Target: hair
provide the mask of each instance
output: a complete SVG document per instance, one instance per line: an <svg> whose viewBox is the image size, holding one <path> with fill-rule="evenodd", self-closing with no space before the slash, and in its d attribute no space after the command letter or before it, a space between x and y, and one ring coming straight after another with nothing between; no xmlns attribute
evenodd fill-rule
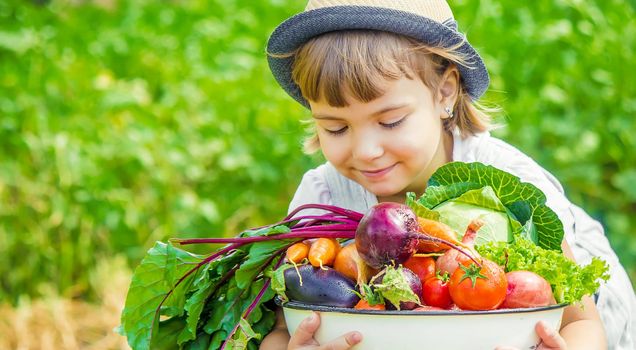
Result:
<svg viewBox="0 0 636 350"><path fill-rule="evenodd" d="M450 48L428 46L408 37L388 32L369 30L350 30L326 33L311 39L293 53L292 79L299 87L304 98L313 101L325 101L330 105L336 107L347 107L346 96L350 95L361 102L369 102L381 96L384 92L380 87L385 80L397 80L403 77L414 79L416 74L429 89L436 92L442 77L446 70L457 64L468 66L466 59L455 51L462 43ZM487 113L495 110L486 108L471 99L460 82L458 87L456 103L453 107L454 117L444 119L444 129L450 132L457 126L463 136L485 131L491 128L491 119ZM305 138L303 146L305 153L314 153L321 147L313 124L306 120L309 125L309 135Z"/></svg>

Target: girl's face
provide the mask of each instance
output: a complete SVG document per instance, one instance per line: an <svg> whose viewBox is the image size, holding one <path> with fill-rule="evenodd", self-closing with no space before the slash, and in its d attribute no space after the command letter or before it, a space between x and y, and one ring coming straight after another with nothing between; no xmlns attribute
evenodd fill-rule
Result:
<svg viewBox="0 0 636 350"><path fill-rule="evenodd" d="M444 131L441 118L445 115L444 108L429 88L419 79L402 78L394 81L387 81L383 86L384 95L370 102L360 102L347 95L348 107L333 107L324 102L310 102L321 149L326 159L343 175L355 181L377 196L379 201L404 201L406 192L422 193L431 174L439 167L452 159L452 136Z"/></svg>

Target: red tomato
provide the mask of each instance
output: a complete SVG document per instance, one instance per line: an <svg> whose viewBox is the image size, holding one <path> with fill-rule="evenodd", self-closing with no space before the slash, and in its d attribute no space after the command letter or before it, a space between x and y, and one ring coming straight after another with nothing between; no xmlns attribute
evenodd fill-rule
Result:
<svg viewBox="0 0 636 350"><path fill-rule="evenodd" d="M422 282L422 286L427 279L435 276L436 272L436 267L435 260L431 257L425 257L413 256L403 263L404 267L409 269L419 277Z"/></svg>
<svg viewBox="0 0 636 350"><path fill-rule="evenodd" d="M451 276L449 290L452 299L460 309L469 310L488 310L495 309L505 300L507 289L507 282L504 270L494 262L483 258L481 262L481 267L477 265L471 260L465 262L460 265Z"/></svg>
<svg viewBox="0 0 636 350"><path fill-rule="evenodd" d="M426 280L423 285L423 299L425 304L431 306L446 309L450 307L452 303L451 296L449 290L449 278L447 274L443 276L437 275Z"/></svg>

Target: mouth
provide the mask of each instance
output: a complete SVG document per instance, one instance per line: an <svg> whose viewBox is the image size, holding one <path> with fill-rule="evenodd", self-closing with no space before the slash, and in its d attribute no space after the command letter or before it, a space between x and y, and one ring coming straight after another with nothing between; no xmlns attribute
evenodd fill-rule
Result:
<svg viewBox="0 0 636 350"><path fill-rule="evenodd" d="M395 164L392 165L384 168L379 169L367 170L359 170L361 174L368 178L373 179L381 178L383 176L390 172L397 165Z"/></svg>

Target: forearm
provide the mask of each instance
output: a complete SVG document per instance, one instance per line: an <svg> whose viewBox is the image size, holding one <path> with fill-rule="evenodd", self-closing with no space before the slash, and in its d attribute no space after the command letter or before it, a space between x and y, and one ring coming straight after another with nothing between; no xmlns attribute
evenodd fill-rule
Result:
<svg viewBox="0 0 636 350"><path fill-rule="evenodd" d="M561 328L559 332L561 336L566 342L568 349L577 350L607 350L607 340L603 324L593 299L589 296L584 296L580 304L571 305L565 308ZM562 245L563 251L565 255L574 261L573 254L568 244L564 241Z"/></svg>
<svg viewBox="0 0 636 350"><path fill-rule="evenodd" d="M574 350L607 350L607 343L604 330L601 324L596 320L583 319L572 322L563 327L560 332L561 336L565 339L569 349Z"/></svg>

